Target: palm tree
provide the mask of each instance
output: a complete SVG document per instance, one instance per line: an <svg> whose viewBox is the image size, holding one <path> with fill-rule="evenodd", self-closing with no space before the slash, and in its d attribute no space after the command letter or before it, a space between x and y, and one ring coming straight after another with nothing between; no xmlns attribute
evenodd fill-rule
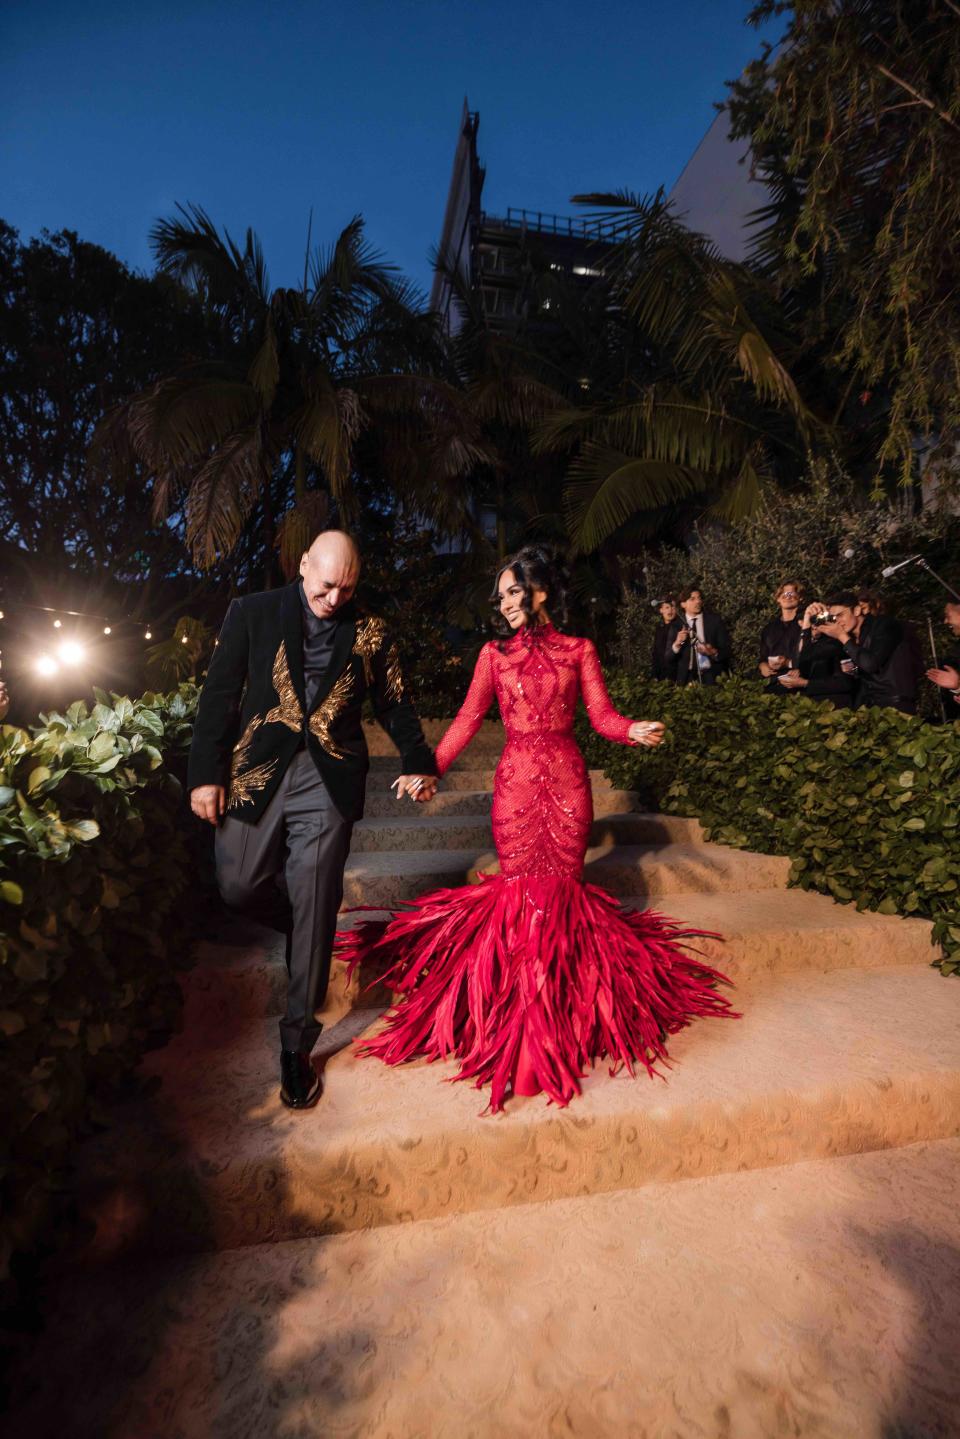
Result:
<svg viewBox="0 0 960 1439"><path fill-rule="evenodd" d="M807 407L787 367L795 348L769 280L723 260L706 238L687 230L673 215L661 192L647 199L621 192L575 196L577 202L600 208L608 230L617 234L617 249L605 260L607 305L603 330L604 344L581 383L578 400L549 414L537 430L534 449L571 456L564 502L573 551L594 551L628 523L634 530L653 529L670 510L694 499L714 517L732 519L751 513L770 484L799 472L813 445L828 439L828 427Z"/></svg>
<svg viewBox="0 0 960 1439"><path fill-rule="evenodd" d="M199 296L219 323L220 352L215 360L192 359L113 411L99 429L94 454L101 462L135 458L153 483L155 516L164 520L178 504L183 504L186 541L196 564L206 570L232 553L256 512L266 583L271 582L274 548L289 574L308 539L334 507L345 524L356 515L356 464L379 465L390 485L421 508L436 490L445 493L438 519L448 530L466 522L463 496L459 508L450 500L451 477L461 477L489 457L457 385L444 376L445 352L433 318L424 312L416 294L365 241L360 217L347 224L328 251L307 252L302 287L271 289L261 245L249 229L242 249L198 206L178 206L176 216L156 223L150 237L159 269ZM416 450L416 463L399 466L396 458Z"/></svg>

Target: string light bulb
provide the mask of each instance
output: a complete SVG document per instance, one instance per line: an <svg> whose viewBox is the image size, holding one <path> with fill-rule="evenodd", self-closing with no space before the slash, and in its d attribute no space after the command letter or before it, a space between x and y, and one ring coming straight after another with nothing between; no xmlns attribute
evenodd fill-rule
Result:
<svg viewBox="0 0 960 1439"><path fill-rule="evenodd" d="M53 627L56 629L60 629L62 626L62 621L58 618L53 621Z"/></svg>
<svg viewBox="0 0 960 1439"><path fill-rule="evenodd" d="M152 632L148 627L144 634L144 640L152 640Z"/></svg>
<svg viewBox="0 0 960 1439"><path fill-rule="evenodd" d="M112 631L110 624L103 627L103 633L106 635L110 635Z"/></svg>
<svg viewBox="0 0 960 1439"><path fill-rule="evenodd" d="M189 642L187 634L181 637L181 643L185 645Z"/></svg>
<svg viewBox="0 0 960 1439"><path fill-rule="evenodd" d="M4 617L4 613L2 609L0 609L0 619L1 621Z"/></svg>

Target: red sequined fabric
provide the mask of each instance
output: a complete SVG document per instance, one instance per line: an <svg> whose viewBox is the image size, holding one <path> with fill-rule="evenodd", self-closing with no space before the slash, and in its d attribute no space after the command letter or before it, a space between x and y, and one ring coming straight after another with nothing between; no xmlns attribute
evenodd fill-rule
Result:
<svg viewBox="0 0 960 1439"><path fill-rule="evenodd" d="M507 737L496 774L491 822L501 871L475 885L437 891L414 901L389 921L368 921L337 937L337 954L353 966L369 960L399 996L382 1032L361 1044L361 1051L395 1065L417 1056L460 1059L458 1078L491 1085L490 1109L501 1109L507 1095L543 1092L562 1106L578 1093L585 1068L596 1058L654 1073L657 1061L666 1060L665 1039L699 1015L732 1015L728 1002L715 988L725 978L684 949L682 941L704 936L650 911L626 911L606 892L581 880L593 814L589 778L572 730L578 695L582 695L591 723L604 738L626 743L631 722L611 706L594 645L545 625L523 629L503 644L488 643L481 652L465 703L435 752L441 776L469 744L496 696Z"/></svg>

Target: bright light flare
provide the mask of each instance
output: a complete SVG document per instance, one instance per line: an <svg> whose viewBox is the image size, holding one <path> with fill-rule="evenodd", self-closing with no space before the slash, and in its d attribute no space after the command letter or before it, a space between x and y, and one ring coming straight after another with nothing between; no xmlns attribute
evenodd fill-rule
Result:
<svg viewBox="0 0 960 1439"><path fill-rule="evenodd" d="M84 647L78 641L66 640L59 646L58 655L61 662L68 665L75 665L81 663L85 657Z"/></svg>
<svg viewBox="0 0 960 1439"><path fill-rule="evenodd" d="M56 660L50 654L42 654L35 660L35 669L38 674L44 677L49 677L57 673L59 668Z"/></svg>

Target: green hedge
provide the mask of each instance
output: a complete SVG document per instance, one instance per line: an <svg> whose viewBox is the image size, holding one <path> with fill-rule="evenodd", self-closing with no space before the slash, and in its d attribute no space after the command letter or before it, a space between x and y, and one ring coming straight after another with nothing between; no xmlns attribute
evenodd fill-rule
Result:
<svg viewBox="0 0 960 1439"><path fill-rule="evenodd" d="M184 901L195 870L181 817L182 787L170 768L188 747L197 691L188 685L169 696L146 695L137 701L101 694L91 712L79 701L64 714L46 714L31 732L10 726L0 727L0 1033L0 1118L5 1143L0 1160L0 1300L7 1313L23 1295L21 1282L41 1252L56 1242L55 1231L74 1143L94 1121L98 1095L130 1072L143 1052L169 1034L181 1001L174 973L187 954L190 906Z"/></svg>
<svg viewBox="0 0 960 1439"><path fill-rule="evenodd" d="M840 710L802 698L769 696L754 682L735 679L704 690L618 675L611 677L611 694L620 711L638 718L662 718L668 725L668 739L655 754L606 743L580 722L580 738L591 765L602 768L617 786L640 790L646 801L673 813L700 818L710 840L792 858L791 883L882 913L923 916L931 919L944 955L932 961L946 974L960 973L960 722L936 727L889 709Z"/></svg>

